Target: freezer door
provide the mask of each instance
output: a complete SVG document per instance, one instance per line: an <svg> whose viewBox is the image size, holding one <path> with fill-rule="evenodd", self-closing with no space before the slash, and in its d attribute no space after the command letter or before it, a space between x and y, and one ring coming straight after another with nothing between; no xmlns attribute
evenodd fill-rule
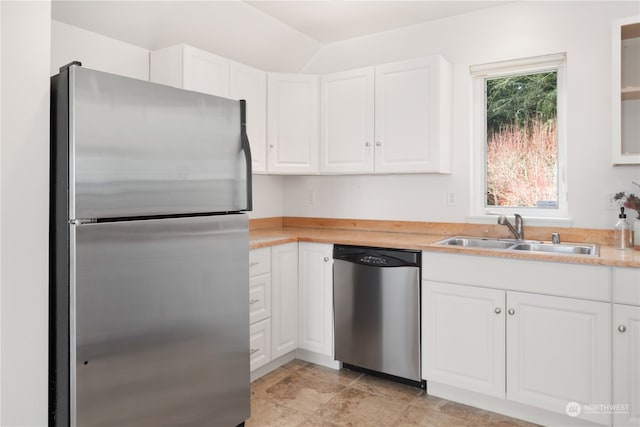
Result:
<svg viewBox="0 0 640 427"><path fill-rule="evenodd" d="M80 426L236 426L250 416L248 277L248 235L246 214L220 216L107 223L72 226L72 272L71 285L70 424Z"/></svg>
<svg viewBox="0 0 640 427"><path fill-rule="evenodd" d="M69 218L109 218L191 213L240 211L248 209L248 144L242 144L240 102L101 72L72 65L69 69L69 187ZM62 120L65 115L53 110ZM64 144L58 142L58 150Z"/></svg>

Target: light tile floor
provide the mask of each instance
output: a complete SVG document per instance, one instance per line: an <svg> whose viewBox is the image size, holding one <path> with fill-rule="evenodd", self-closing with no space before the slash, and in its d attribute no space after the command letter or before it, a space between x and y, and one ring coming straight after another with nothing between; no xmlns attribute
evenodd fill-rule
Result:
<svg viewBox="0 0 640 427"><path fill-rule="evenodd" d="M446 400L430 396L420 389L349 370L338 371L298 360L294 360L252 383L251 392L251 417L246 423L246 427L313 427L317 426L328 427L340 426L361 427L408 427L412 426L431 427L439 426L468 427L478 427L535 426L533 424Z"/></svg>

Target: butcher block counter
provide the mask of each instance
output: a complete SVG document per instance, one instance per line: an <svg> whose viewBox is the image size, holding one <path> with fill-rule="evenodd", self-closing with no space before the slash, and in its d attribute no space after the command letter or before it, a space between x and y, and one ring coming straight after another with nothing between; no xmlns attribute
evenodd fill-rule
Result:
<svg viewBox="0 0 640 427"><path fill-rule="evenodd" d="M379 247L445 252L506 258L624 267L640 268L640 251L632 250L620 251L611 247L612 235L611 230L581 229L567 229L543 227L525 227L525 238L530 240L551 241L551 232L559 232L563 243L595 243L600 245L600 256L572 255L515 251L462 247L434 244L438 241L455 235L496 238L511 238L505 226L452 223L432 223L391 221L284 217L250 220L250 249L298 241Z"/></svg>

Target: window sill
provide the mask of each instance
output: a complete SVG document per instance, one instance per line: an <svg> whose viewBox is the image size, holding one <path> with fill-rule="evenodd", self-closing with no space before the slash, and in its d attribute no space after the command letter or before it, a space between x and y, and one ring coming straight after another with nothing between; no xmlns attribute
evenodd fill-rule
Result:
<svg viewBox="0 0 640 427"><path fill-rule="evenodd" d="M561 227L567 228L572 227L573 222L573 218L550 218L546 217L524 216L523 214L524 225L527 226ZM487 215L473 215L467 216L467 222L473 224L496 224L498 216L497 214L491 214ZM512 222L513 219L513 215L507 215Z"/></svg>

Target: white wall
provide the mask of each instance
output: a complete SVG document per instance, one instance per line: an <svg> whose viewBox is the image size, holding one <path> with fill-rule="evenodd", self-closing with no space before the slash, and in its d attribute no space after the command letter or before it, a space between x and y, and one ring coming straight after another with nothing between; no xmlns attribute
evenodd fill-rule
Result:
<svg viewBox="0 0 640 427"><path fill-rule="evenodd" d="M1 1L0 6L1 11L0 40L1 72L0 119L0 256L0 317L1 321L0 348L0 426L43 426L47 424L48 338L48 217L49 147L49 81L50 59L50 1L26 2Z"/></svg>
<svg viewBox="0 0 640 427"><path fill-rule="evenodd" d="M59 21L69 23L120 40L124 40L150 50L154 50L181 43L185 43L254 67L270 71L297 71L307 63L320 46L317 41L242 1L55 1L52 6L53 18Z"/></svg>
<svg viewBox="0 0 640 427"><path fill-rule="evenodd" d="M149 80L149 50L60 22L51 20L51 75L57 74L60 67L76 60L80 61L84 67L144 80Z"/></svg>
<svg viewBox="0 0 640 427"><path fill-rule="evenodd" d="M262 175L253 175L253 210L250 214L250 218L254 219L259 218L277 217L284 216L284 177L280 176Z"/></svg>
<svg viewBox="0 0 640 427"><path fill-rule="evenodd" d="M640 180L640 168L636 166L612 166L610 158L611 112L611 19L640 13L640 4L636 2L516 2L477 12L336 43L323 47L302 71L310 73L325 73L439 53L452 62L454 70L453 174L448 176L433 175L333 177L289 177L285 179L285 214L291 216L308 216L465 222L469 211L470 165L470 118L471 84L469 74L469 65L567 51L568 169L569 213L577 227L610 228L617 216L609 207L608 195L631 187L631 180ZM457 196L457 206L446 205L446 191L454 191ZM307 195L310 190L316 191L316 205L309 205Z"/></svg>

